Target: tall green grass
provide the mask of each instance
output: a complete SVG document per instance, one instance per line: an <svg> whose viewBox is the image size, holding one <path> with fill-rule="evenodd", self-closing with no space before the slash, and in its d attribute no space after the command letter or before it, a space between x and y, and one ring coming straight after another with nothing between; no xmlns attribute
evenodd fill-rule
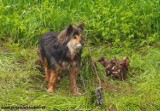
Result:
<svg viewBox="0 0 160 111"><path fill-rule="evenodd" d="M98 83L95 72L92 68L89 57L87 53L87 49L85 47L84 50L80 75L78 79L78 85L81 92L86 94L79 96L74 96L71 91L68 76L64 76L64 77L61 81L57 83L56 90L53 94L46 93L47 84L44 80L44 72L39 72L36 67L35 63L37 55L36 53L36 49L24 49L17 44L13 44L10 47L11 42L7 42L0 47L0 85L0 107L3 106L46 106L46 110L81 110L106 111L104 110L131 111L139 111L143 110L148 111L156 111L160 110L160 99L159 92L160 77L159 73L160 71L159 66L160 68L159 48L145 47L138 49L138 51L128 48L106 48L104 45L99 48L91 47L92 56L96 61L99 57L103 56L108 59L115 58L120 59L127 55L129 56L130 60L130 65L129 70L128 77L127 81L123 81L115 80L111 78L105 76L105 72L103 68L100 64L97 64L98 69L98 73L100 77L102 83L104 102L102 106L96 106L96 100L94 94L98 85ZM34 53L29 53L32 51Z"/></svg>
<svg viewBox="0 0 160 111"><path fill-rule="evenodd" d="M27 0L29 1L21 0L0 0L0 107L9 105L14 106L46 106L46 110L87 110L104 111L108 110L127 111L160 111L160 93L159 89L160 83L159 75L160 69L159 47L156 46L160 44L159 40L160 28L159 30L160 16L160 0L135 0L137 1L129 0L69 0ZM50 31L60 31L62 30L71 23L79 23L84 21L86 24L86 28L85 33L87 41L86 44L91 48L92 55L95 60L102 56L108 59L116 58L121 59L127 55L130 59L130 66L127 81L121 81L106 77L103 67L99 64L97 64L98 69L98 73L101 79L103 89L104 103L102 106L96 106L96 102L95 95L93 94L98 86L98 82L90 60L90 56L86 47L85 47L82 55L82 59L80 75L78 79L78 85L81 91L84 95L77 97L72 94L67 75L57 84L56 91L52 94L48 94L46 91L47 84L44 80L44 72L40 72L35 64L37 56L35 47L37 44L39 39L43 33ZM33 46L33 48L23 48ZM134 50L133 47L139 47ZM153 47L148 46L155 44ZM92 45L89 43L95 44L97 45ZM145 45L145 47L140 47Z"/></svg>
<svg viewBox="0 0 160 111"><path fill-rule="evenodd" d="M42 34L49 31L60 31L71 23L79 23L83 21L86 23L86 34L89 40L94 43L105 42L111 42L115 45L122 45L128 47L148 45L155 43L159 44L159 37L160 31L159 27L160 19L160 12L159 14L160 6L160 1L158 0L154 1L150 0L146 1L147 0L135 0L137 1L129 0L95 0L97 1L91 0L58 0L31 0L25 1L13 0L15 1L9 0L0 0L0 22L1 20L0 27L0 38L6 39L7 38L11 38L17 42L27 45L29 44L36 45L39 38Z"/></svg>

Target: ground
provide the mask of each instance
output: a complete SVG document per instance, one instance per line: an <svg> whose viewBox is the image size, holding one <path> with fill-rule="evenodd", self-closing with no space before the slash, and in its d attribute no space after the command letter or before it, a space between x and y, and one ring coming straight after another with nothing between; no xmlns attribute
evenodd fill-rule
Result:
<svg viewBox="0 0 160 111"><path fill-rule="evenodd" d="M28 48L23 48L18 44L8 42L3 44L1 41L0 50L0 107L11 106L20 106L18 107L27 106L44 106L45 108L40 110L92 110L99 111L97 110L120 111L156 111L160 110L160 55L160 50L158 47L148 46L142 47L137 49L109 47L105 45L97 47L98 46L90 46L92 57L95 60L102 56L108 59L114 58L121 59L127 55L130 59L130 65L128 75L128 79L125 81L115 80L111 78L105 76L104 68L99 64L97 70L101 80L103 91L104 102L102 106L96 106L96 100L93 93L96 89L98 87L98 83L95 72L90 61L90 57L88 53L87 47L85 47L83 52L82 59L81 70L78 82L79 88L83 94L82 96L76 96L71 92L70 85L68 80L68 76L66 76L57 84L56 91L52 94L47 93L46 90L47 84L44 80L44 73L38 70L35 62L37 58L36 47Z"/></svg>

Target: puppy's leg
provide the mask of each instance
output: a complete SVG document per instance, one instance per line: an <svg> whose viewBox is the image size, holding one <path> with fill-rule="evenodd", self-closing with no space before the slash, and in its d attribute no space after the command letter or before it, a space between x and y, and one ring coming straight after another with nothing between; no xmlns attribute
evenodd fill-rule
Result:
<svg viewBox="0 0 160 111"><path fill-rule="evenodd" d="M38 48L37 51L38 57L35 63L38 67L36 67L40 70L38 71L43 71L44 70L42 57L41 58L40 50Z"/></svg>
<svg viewBox="0 0 160 111"><path fill-rule="evenodd" d="M127 76L127 72L126 69L123 69L123 71L121 71L122 79L122 81L126 80Z"/></svg>
<svg viewBox="0 0 160 111"><path fill-rule="evenodd" d="M57 74L52 70L50 70L50 76L48 86L48 90L46 91L51 93L55 90L55 86L57 79Z"/></svg>
<svg viewBox="0 0 160 111"><path fill-rule="evenodd" d="M76 82L77 80L77 78L79 71L78 67L73 67L75 68L71 67L70 70L69 78L71 86L73 93L77 95L81 95L82 94L78 91Z"/></svg>
<svg viewBox="0 0 160 111"><path fill-rule="evenodd" d="M58 73L63 69L61 67L57 67L55 71L51 70L50 71L50 75L49 79L48 88L47 92L48 92L52 93L55 89L55 86L58 79L59 81Z"/></svg>
<svg viewBox="0 0 160 111"><path fill-rule="evenodd" d="M43 62L45 69L45 80L48 81L49 81L50 73L50 71L48 67L48 63L46 57Z"/></svg>
<svg viewBox="0 0 160 111"><path fill-rule="evenodd" d="M48 81L49 81L50 75L50 71L46 66L45 69L45 80Z"/></svg>

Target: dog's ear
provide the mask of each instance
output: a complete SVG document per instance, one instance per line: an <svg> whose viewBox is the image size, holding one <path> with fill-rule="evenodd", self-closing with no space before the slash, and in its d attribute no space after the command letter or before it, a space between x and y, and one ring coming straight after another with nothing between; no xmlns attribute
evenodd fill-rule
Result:
<svg viewBox="0 0 160 111"><path fill-rule="evenodd" d="M98 61L99 62L101 62L105 60L104 57L100 57Z"/></svg>
<svg viewBox="0 0 160 111"><path fill-rule="evenodd" d="M130 62L128 57L127 56L123 58L123 61L125 61L126 68L127 67L129 66L129 62Z"/></svg>
<svg viewBox="0 0 160 111"><path fill-rule="evenodd" d="M67 28L67 33L65 34L70 35L73 31L73 26L70 24Z"/></svg>
<svg viewBox="0 0 160 111"><path fill-rule="evenodd" d="M82 30L84 30L85 24L86 23L82 23L79 25L77 26Z"/></svg>
<svg viewBox="0 0 160 111"><path fill-rule="evenodd" d="M122 61L120 61L120 65L124 66L124 67L128 68L129 64L129 58L128 57L124 57Z"/></svg>

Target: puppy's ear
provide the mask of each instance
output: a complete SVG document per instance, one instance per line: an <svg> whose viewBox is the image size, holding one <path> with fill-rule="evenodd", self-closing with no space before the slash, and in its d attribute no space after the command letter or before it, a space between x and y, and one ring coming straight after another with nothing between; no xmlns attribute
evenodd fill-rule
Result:
<svg viewBox="0 0 160 111"><path fill-rule="evenodd" d="M73 31L73 26L70 24L67 28L67 35L70 35Z"/></svg>
<svg viewBox="0 0 160 111"><path fill-rule="evenodd" d="M77 26L82 30L84 30L85 24L86 23L82 23L79 25Z"/></svg>
<svg viewBox="0 0 160 111"><path fill-rule="evenodd" d="M127 68L128 66L129 68L129 64L130 62L128 56L125 60Z"/></svg>
<svg viewBox="0 0 160 111"><path fill-rule="evenodd" d="M98 61L97 59L98 62L103 62L105 60L104 57L100 57Z"/></svg>
<svg viewBox="0 0 160 111"><path fill-rule="evenodd" d="M127 68L128 68L129 64L129 58L128 57L124 57L122 61L121 60L120 65L122 65Z"/></svg>

